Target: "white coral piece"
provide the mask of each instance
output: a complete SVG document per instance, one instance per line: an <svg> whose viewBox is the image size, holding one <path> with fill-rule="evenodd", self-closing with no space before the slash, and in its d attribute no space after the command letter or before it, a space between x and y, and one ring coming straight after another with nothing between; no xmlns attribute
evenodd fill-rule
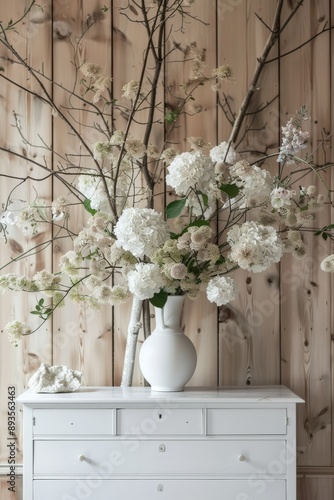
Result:
<svg viewBox="0 0 334 500"><path fill-rule="evenodd" d="M40 367L29 380L28 385L34 392L51 393L72 392L77 390L80 386L83 373L79 371L73 370L66 366L60 365L51 366L43 362Z"/></svg>

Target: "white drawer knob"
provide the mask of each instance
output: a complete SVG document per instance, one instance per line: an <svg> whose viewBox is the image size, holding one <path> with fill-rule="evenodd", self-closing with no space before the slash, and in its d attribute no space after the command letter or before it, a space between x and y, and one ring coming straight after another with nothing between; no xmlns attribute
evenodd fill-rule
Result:
<svg viewBox="0 0 334 500"><path fill-rule="evenodd" d="M79 455L78 458L79 461L85 461L85 456L83 455Z"/></svg>
<svg viewBox="0 0 334 500"><path fill-rule="evenodd" d="M238 456L238 460L241 461L241 462L246 460L246 457L242 454Z"/></svg>
<svg viewBox="0 0 334 500"><path fill-rule="evenodd" d="M159 447L159 451L161 452L165 452L166 448L167 447L163 444L160 444Z"/></svg>

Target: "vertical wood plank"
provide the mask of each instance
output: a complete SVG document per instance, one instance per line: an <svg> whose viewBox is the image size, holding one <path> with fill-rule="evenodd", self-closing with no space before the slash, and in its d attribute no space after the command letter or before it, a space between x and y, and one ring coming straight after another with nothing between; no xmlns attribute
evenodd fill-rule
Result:
<svg viewBox="0 0 334 500"><path fill-rule="evenodd" d="M308 477L306 478L299 478L297 481L297 500L331 500L334 495L334 479L331 477Z"/></svg>
<svg viewBox="0 0 334 500"><path fill-rule="evenodd" d="M282 382L296 391L306 402L298 408L298 445L302 450L299 457L300 465L330 465L332 454L331 402L330 315L330 277L320 270L319 265L321 261L329 251L320 239L304 235L308 250L308 256L303 262L297 262L288 256L283 259L281 267L282 313L281 317L282 335ZM331 124L327 103L330 97L330 66L329 39L328 34L324 33L298 51L281 60L281 111L284 122L295 113L299 106L305 104L309 110L311 118L308 124L310 132L310 150L315 150L321 141L322 127L329 130ZM326 0L318 2L306 1L282 38L281 52L284 53L293 47L297 47L311 36L320 31L329 18L329 4ZM325 209L317 218L316 225L323 226L330 215L329 209ZM303 186L316 185L321 191L321 185L314 176L302 179ZM315 153L315 163L323 163L324 157L320 147ZM295 84L291 88L291 80Z"/></svg>
<svg viewBox="0 0 334 500"><path fill-rule="evenodd" d="M14 201L9 210L29 205L38 196L48 208L50 204L51 183L47 181L37 181L45 174L36 163L50 165L50 154L39 146L43 146L39 136L40 131L44 130L44 139L49 144L51 139L51 122L40 101L32 95L13 85L2 85L0 103L1 123L9 124L2 128L1 146L21 155L21 157L0 152L1 173L22 179L29 175L33 180L28 180L17 190L12 190L21 181L3 177L0 184L1 202L6 204L9 193ZM7 388L14 385L17 395L25 389L29 378L43 361L50 362L50 353L47 348L51 341L50 324L45 324L37 334L23 340L17 348L10 344L3 333L0 338L0 360L1 441L0 458L1 462L7 462L6 438L8 434L7 427L7 407L8 399ZM18 32L11 32L8 37L22 57L32 66L44 71L47 76L51 74L50 58L51 51L50 36L50 2L46 0L41 2L44 9L44 13L38 8L32 10L25 23L20 25ZM17 261L6 267L2 267L12 259L16 259L29 250L50 238L50 227L42 222L34 234L10 226L8 244L1 238L0 260L3 274L11 272L23 276L31 277L44 267L50 267L51 251L47 251L42 255L33 255ZM10 292L0 296L1 320L1 327L13 320L26 321L33 330L41 322L29 314L36 305L36 295ZM4 68L5 75L17 82L21 87L41 95L40 88L24 69L13 61L13 57L1 47L1 64ZM30 2L8 2L0 7L5 26L10 19L15 20L21 17L25 8ZM17 445L17 461L21 462L22 438L22 423L21 414L17 411L16 429ZM13 112L17 114L21 127L22 137L16 127ZM26 158L32 159L35 164L29 163Z"/></svg>
<svg viewBox="0 0 334 500"><path fill-rule="evenodd" d="M263 273L256 274L239 271L234 274L239 290L238 299L220 309L219 346L219 384L224 385L244 385L268 383L277 384L280 378L279 353L279 267L275 265ZM226 97L236 114L246 94L257 63L257 58L261 55L269 34L268 26L272 25L276 6L274 2L251 1L238 3L234 10L224 11L218 46L221 50L219 56L220 63L229 63L234 71L236 83L228 88ZM264 68L258 85L259 89L253 98L249 110L250 115L246 118L239 135L239 150L244 158L250 161L270 153L277 144L278 135L277 114L277 80L278 70L277 63L272 63ZM239 29L244 33L244 43L236 54L228 42L234 32ZM219 134L224 140L228 140L231 127L227 120L221 119L219 123ZM272 167L267 160L262 166L274 175L276 166ZM276 49L269 55L273 57L276 53ZM263 108L264 112L254 113Z"/></svg>
<svg viewBox="0 0 334 500"><path fill-rule="evenodd" d="M81 65L85 61L101 65L105 75L111 75L111 14L102 10L106 2L99 0L95 2L68 1L64 0L54 3L54 24L53 63L54 81L67 89L72 89L76 78L73 62L73 45L77 44L77 64ZM82 370L84 374L84 385L104 385L112 383L112 324L111 307L105 307L99 312L74 304L70 300L54 316L54 333L53 342L54 364L66 364L72 368ZM54 100L72 122L89 146L100 140L105 140L92 125L97 118L93 114L85 112L86 108L80 101L72 98L72 104L78 107L78 111L65 112L69 105L69 93L54 85ZM69 155L78 166L76 170L77 174L81 167L93 168L92 158L84 158L79 161L79 154L86 155L84 148L80 145L80 141L59 118L54 118L54 150L63 155ZM81 206L71 211L70 227L76 234L81 230L87 219L87 215ZM54 269L59 270L59 258L73 247L70 240L60 240L54 248ZM68 197L67 188L55 181L54 190L54 198L61 196ZM86 99L93 98L90 93ZM82 79L80 73L77 78Z"/></svg>

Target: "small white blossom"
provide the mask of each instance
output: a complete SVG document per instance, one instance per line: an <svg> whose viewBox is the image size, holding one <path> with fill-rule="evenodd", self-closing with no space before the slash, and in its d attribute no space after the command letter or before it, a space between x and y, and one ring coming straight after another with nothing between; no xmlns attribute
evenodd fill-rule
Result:
<svg viewBox="0 0 334 500"><path fill-rule="evenodd" d="M286 125L282 127L282 135L283 133L282 143L277 161L280 162L287 160L287 164L294 164L293 156L295 155L303 149L307 147L305 143L309 136L309 134L307 131L303 131L301 127L301 121L296 118L291 118Z"/></svg>
<svg viewBox="0 0 334 500"><path fill-rule="evenodd" d="M228 64L224 64L224 65L218 67L213 70L213 76L214 76L219 80L227 81L228 82L232 80L234 75L233 76L233 72L231 68Z"/></svg>
<svg viewBox="0 0 334 500"><path fill-rule="evenodd" d="M16 346L18 346L18 341L21 340L24 335L27 335L31 333L31 329L25 322L21 322L16 320L9 323L5 326L4 331L8 336L9 341L15 345Z"/></svg>
<svg viewBox="0 0 334 500"><path fill-rule="evenodd" d="M54 221L59 221L63 219L65 217L67 220L69 217L69 211L68 204L67 200L63 197L60 197L53 201L52 202L51 209L53 217L52 217Z"/></svg>
<svg viewBox="0 0 334 500"><path fill-rule="evenodd" d="M144 144L139 140L135 139L128 139L126 142L126 151L128 156L133 159L140 159L145 155L146 151Z"/></svg>
<svg viewBox="0 0 334 500"><path fill-rule="evenodd" d="M235 280L228 277L226 278L223 276L217 276L209 281L206 292L208 300L215 303L219 306L226 304L235 299L238 293Z"/></svg>
<svg viewBox="0 0 334 500"><path fill-rule="evenodd" d="M116 130L111 137L110 142L111 145L116 146L121 146L124 142L125 135L123 131L119 130Z"/></svg>
<svg viewBox="0 0 334 500"><path fill-rule="evenodd" d="M95 80L100 77L103 69L102 66L95 64L86 62L81 65L80 70L85 77L91 78Z"/></svg>
<svg viewBox="0 0 334 500"><path fill-rule="evenodd" d="M122 96L126 98L126 99L133 100L136 98L138 92L139 86L139 82L137 81L131 80L131 81L124 85L122 89Z"/></svg>
<svg viewBox="0 0 334 500"><path fill-rule="evenodd" d="M291 201L292 197L297 193L293 190L288 190L282 187L278 187L280 188L276 188L270 193L271 204L273 208L280 208L284 206L285 205L291 205Z"/></svg>
<svg viewBox="0 0 334 500"><path fill-rule="evenodd" d="M174 279L180 280L184 279L187 273L187 267L182 263L176 263L172 265L170 269L170 276Z"/></svg>

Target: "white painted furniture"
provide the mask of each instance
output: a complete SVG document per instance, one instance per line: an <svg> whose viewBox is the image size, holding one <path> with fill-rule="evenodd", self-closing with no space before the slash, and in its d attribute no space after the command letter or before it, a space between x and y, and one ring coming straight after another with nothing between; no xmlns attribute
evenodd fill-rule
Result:
<svg viewBox="0 0 334 500"><path fill-rule="evenodd" d="M17 399L24 405L24 500L204 500L296 500L296 404L303 401L284 386L231 389L191 389L177 393L154 393L148 388L83 388L74 394L37 394L27 391Z"/></svg>

